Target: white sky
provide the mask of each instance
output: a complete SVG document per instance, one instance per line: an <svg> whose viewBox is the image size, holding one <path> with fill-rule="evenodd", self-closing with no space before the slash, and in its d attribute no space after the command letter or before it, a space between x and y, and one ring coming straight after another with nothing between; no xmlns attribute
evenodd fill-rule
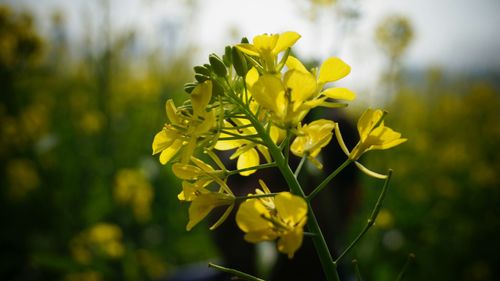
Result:
<svg viewBox="0 0 500 281"><path fill-rule="evenodd" d="M387 15L398 14L408 17L414 29L414 40L404 56L405 67L422 69L437 65L454 72L500 70L500 37L497 30L500 26L500 1L496 0L350 0L359 4L361 17L357 26L344 37L338 32L338 18L332 9L324 9L319 12L315 22L308 20L305 12L306 0L191 0L195 4L192 9L186 9L184 3L190 0L108 0L111 4L111 17L114 31L137 29L139 42L150 44L164 44L168 39L167 27L175 26L179 28L178 45L184 46L188 43L195 43L198 47L198 55L195 59L195 63L203 63L211 52L221 53L225 45L237 43L229 35L231 30L236 31L238 37L246 36L250 39L255 35L262 33L277 33L292 29L303 35L294 48L301 56L308 58L323 59L332 55L338 55L352 66L352 72L344 83L351 84L361 84L365 87L369 87L378 79L377 74L383 66L384 58L374 42L374 31L377 23ZM49 15L56 9L65 11L70 36L77 41L88 29L96 36L102 31L102 0L1 0L31 10L39 16L39 23L43 28L47 28Z"/></svg>

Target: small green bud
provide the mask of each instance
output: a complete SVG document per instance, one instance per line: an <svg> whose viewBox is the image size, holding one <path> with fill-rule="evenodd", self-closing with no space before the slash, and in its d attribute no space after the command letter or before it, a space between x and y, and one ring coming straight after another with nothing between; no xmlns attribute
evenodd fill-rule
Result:
<svg viewBox="0 0 500 281"><path fill-rule="evenodd" d="M232 63L232 57L231 50L231 46L226 46L225 49L225 53L222 58L224 63L227 67L230 67Z"/></svg>
<svg viewBox="0 0 500 281"><path fill-rule="evenodd" d="M198 84L199 83L194 82L190 82L185 84L184 85L184 90L185 92L190 94L193 90Z"/></svg>
<svg viewBox="0 0 500 281"><path fill-rule="evenodd" d="M201 74L206 76L210 76L210 72L206 67L202 66L195 66L194 69L195 73Z"/></svg>
<svg viewBox="0 0 500 281"><path fill-rule="evenodd" d="M244 36L241 40L241 43L249 43L249 40L245 37Z"/></svg>
<svg viewBox="0 0 500 281"><path fill-rule="evenodd" d="M220 77L225 77L227 74L227 70L225 65L222 61L217 55L213 54L212 53L209 57L209 61L214 73Z"/></svg>
<svg viewBox="0 0 500 281"><path fill-rule="evenodd" d="M211 78L201 74L196 73L198 74L195 74L195 79L200 83L202 83L210 79Z"/></svg>
<svg viewBox="0 0 500 281"><path fill-rule="evenodd" d="M248 72L248 68L246 60L243 54L235 47L233 47L232 50L232 59L234 68L237 74L242 77L245 77L246 73Z"/></svg>

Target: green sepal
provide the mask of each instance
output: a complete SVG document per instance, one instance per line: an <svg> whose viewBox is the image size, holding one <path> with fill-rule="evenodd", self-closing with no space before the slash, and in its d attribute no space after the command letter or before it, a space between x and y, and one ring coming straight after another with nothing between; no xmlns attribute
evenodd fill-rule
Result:
<svg viewBox="0 0 500 281"><path fill-rule="evenodd" d="M211 78L201 74L196 73L198 74L195 74L195 79L200 83L202 83L210 79Z"/></svg>
<svg viewBox="0 0 500 281"><path fill-rule="evenodd" d="M203 66L195 66L194 69L195 73L201 74L206 76L210 76L210 70Z"/></svg>
<svg viewBox="0 0 500 281"><path fill-rule="evenodd" d="M226 67L230 67L232 63L232 59L231 46L226 46L225 48L225 52L222 58L223 61L226 66Z"/></svg>
<svg viewBox="0 0 500 281"><path fill-rule="evenodd" d="M232 56L233 66L237 74L242 77L246 77L245 76L248 71L248 68L246 60L243 54L235 47L233 47L232 50Z"/></svg>
<svg viewBox="0 0 500 281"><path fill-rule="evenodd" d="M215 54L211 54L209 57L209 61L213 71L217 76L221 77L225 77L227 74L227 70L225 65L221 59L216 55Z"/></svg>
<svg viewBox="0 0 500 281"><path fill-rule="evenodd" d="M248 38L244 37L242 37L241 42L241 43L245 43L243 44L247 43L248 45L249 41Z"/></svg>
<svg viewBox="0 0 500 281"><path fill-rule="evenodd" d="M184 91L189 94L193 91L193 89L199 84L195 82L190 82L185 84L184 85Z"/></svg>

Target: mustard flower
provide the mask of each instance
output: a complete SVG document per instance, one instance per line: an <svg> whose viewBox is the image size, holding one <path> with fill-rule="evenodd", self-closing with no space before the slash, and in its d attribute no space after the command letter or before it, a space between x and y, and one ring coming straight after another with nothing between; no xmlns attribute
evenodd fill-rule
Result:
<svg viewBox="0 0 500 281"><path fill-rule="evenodd" d="M225 133L221 133L215 147L215 149L223 151L237 149L230 157L231 160L238 158L237 161L237 169L239 170L246 169L240 172L240 175L247 176L256 172L256 170L247 170L248 168L257 166L261 163L260 159L259 152L264 156L267 162L271 162L271 157L266 146L256 143L249 139L241 138L231 139L231 135ZM224 127L228 130L240 135L243 137L248 136L255 136L257 133L253 126L248 126L252 123L246 119L232 118L231 121L238 126L235 126L228 122L224 121ZM271 138L276 142L278 138L279 134L278 128L273 126L271 129Z"/></svg>
<svg viewBox="0 0 500 281"><path fill-rule="evenodd" d="M216 126L216 118L215 111L206 111L212 95L212 82L207 80L196 87L191 94L191 104L192 108L190 111L186 108L178 109L171 99L166 102L166 109L167 117L170 123L165 124L164 128L155 135L152 145L153 155L160 153L160 161L163 165L167 163L182 150L182 162L188 162L198 144L200 138L209 137L213 135L209 131Z"/></svg>
<svg viewBox="0 0 500 281"><path fill-rule="evenodd" d="M281 77L275 74L264 74L257 79L250 88L253 97L261 106L269 111L273 117L273 119L280 127L295 127L307 114L311 109L318 106L333 107L339 107L344 105L337 103L327 102L328 98L334 99L351 100L355 99L355 94L351 91L345 88L329 88L322 91L323 86L327 83L336 81L346 76L350 71L350 67L340 59L336 58L331 58L327 59L320 68L318 77L316 77L316 70L309 72L301 62L293 56L289 56L286 63L289 70Z"/></svg>
<svg viewBox="0 0 500 281"><path fill-rule="evenodd" d="M189 231L209 214L214 208L227 205L229 206L221 217L210 229L214 229L224 221L232 210L234 206L235 198L231 191L224 181L219 178L223 171L214 170L211 166L192 156L191 160L195 165L180 163L176 163L172 165L172 170L177 177L184 180L182 184L183 191L178 195L178 199L182 201L191 202L189 209L189 221L186 228ZM206 187L214 181L222 188L217 192L213 192Z"/></svg>
<svg viewBox="0 0 500 281"><path fill-rule="evenodd" d="M188 231L190 230L210 213L214 208L228 205L228 208L222 216L210 229L214 229L224 221L232 210L234 206L235 197L233 195L219 192L208 192L206 193L202 193L197 196L193 199L188 211L189 213L189 221L186 227Z"/></svg>
<svg viewBox="0 0 500 281"><path fill-rule="evenodd" d="M362 115L358 121L357 126L358 132L360 136L360 140L358 143L350 153L349 158L356 161L364 152L371 150L385 150L396 146L406 141L406 138L401 138L401 134L385 126L383 120L385 113L379 109L367 109Z"/></svg>
<svg viewBox="0 0 500 281"><path fill-rule="evenodd" d="M253 44L243 43L235 46L242 52L248 55L260 58L263 62L263 64L267 72L276 72L278 54L294 45L297 40L301 37L298 33L290 31L279 34L272 34L270 35L266 34L258 35L253 38Z"/></svg>
<svg viewBox="0 0 500 281"><path fill-rule="evenodd" d="M245 240L252 243L270 240L278 239L277 247L279 251L286 254L291 258L301 245L303 238L303 228L307 220L307 204L304 199L289 192L281 192L273 198L269 197L248 199L241 204L236 215L236 221L239 227L245 234ZM257 194L270 193L265 185L261 180L261 184L265 191L257 189Z"/></svg>
<svg viewBox="0 0 500 281"><path fill-rule="evenodd" d="M299 124L298 130L298 135L293 142L290 148L292 153L297 156L301 157L305 156L317 167L321 169L322 165L316 158L322 148L326 146L331 140L333 135L332 131L335 127L335 123L333 121L324 119L320 119L314 121L309 124L302 126Z"/></svg>

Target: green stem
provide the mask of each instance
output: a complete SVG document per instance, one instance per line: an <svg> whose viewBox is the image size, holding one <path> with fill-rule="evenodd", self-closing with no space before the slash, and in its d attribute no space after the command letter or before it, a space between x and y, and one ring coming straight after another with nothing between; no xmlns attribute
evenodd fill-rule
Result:
<svg viewBox="0 0 500 281"><path fill-rule="evenodd" d="M310 201L320 192L324 189L331 180L346 167L353 161L349 159L348 159L341 164L343 165L341 165L326 178L307 196L307 200Z"/></svg>
<svg viewBox="0 0 500 281"><path fill-rule="evenodd" d="M234 269L228 268L218 265L211 263L209 263L208 266L215 269L232 275L240 278L244 280L253 281L266 281L263 279L261 279L251 275Z"/></svg>
<svg viewBox="0 0 500 281"><path fill-rule="evenodd" d="M305 154L301 159L301 160L294 173L295 178L298 178L298 176L300 172L307 157Z"/></svg>
<svg viewBox="0 0 500 281"><path fill-rule="evenodd" d="M245 196L239 196L235 197L235 200L240 201L250 199L262 198L269 197L273 197L277 195L279 193L265 193L263 194L256 194Z"/></svg>
<svg viewBox="0 0 500 281"><path fill-rule="evenodd" d="M249 167L241 169L228 171L226 175L228 176L236 174L247 171L255 170L267 168L276 167L276 163L265 163L267 164L262 164L257 166Z"/></svg>
<svg viewBox="0 0 500 281"><path fill-rule="evenodd" d="M248 110L244 106L240 106L254 126L258 134L261 135L262 140L266 143L270 153L278 167L289 187L292 192L293 193L302 197L306 198L305 194L290 167L285 157L280 149L272 140L266 130L255 116ZM333 260L325 239L321 231L310 202L307 202L309 215L307 224L310 232L315 234L311 238L315 247L326 277L327 281L338 281L340 280L337 272L336 265Z"/></svg>
<svg viewBox="0 0 500 281"><path fill-rule="evenodd" d="M371 215L367 221L367 223L358 235L351 243L338 257L335 261L336 264L355 246L365 234L374 224L381 207L387 191L390 179L391 179L392 174L392 170L388 171L387 179L386 179L380 194L372 212Z"/></svg>
<svg viewBox="0 0 500 281"><path fill-rule="evenodd" d="M354 259L353 261L352 259L352 263L354 268L355 273L356 281L362 281L361 273L360 272L358 263L356 259Z"/></svg>
<svg viewBox="0 0 500 281"><path fill-rule="evenodd" d="M403 278L409 265L413 262L415 258L415 254L411 253L408 256L407 260L404 265L397 278L396 281L400 281L404 279Z"/></svg>

